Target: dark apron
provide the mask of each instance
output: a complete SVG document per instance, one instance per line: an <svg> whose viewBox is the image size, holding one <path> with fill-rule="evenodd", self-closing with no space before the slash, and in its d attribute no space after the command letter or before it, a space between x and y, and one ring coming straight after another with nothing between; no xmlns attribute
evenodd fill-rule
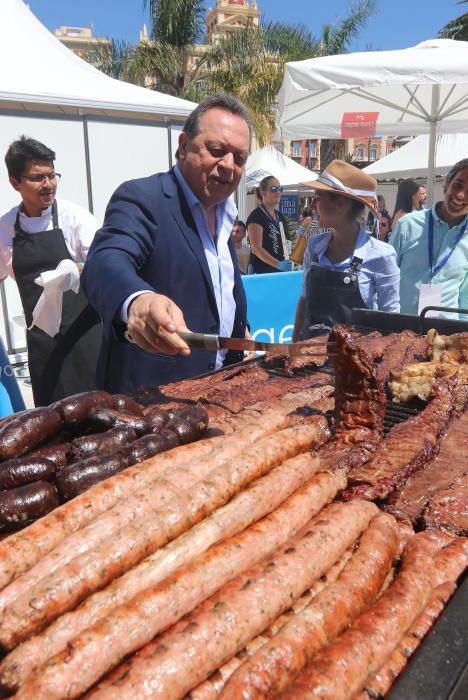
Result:
<svg viewBox="0 0 468 700"><path fill-rule="evenodd" d="M62 318L59 333L53 338L35 327L26 331L29 369L35 406L46 405L72 394L94 389L97 359L102 339L102 324L99 316L88 303L81 287L77 295L71 290L63 294ZM55 201L52 206L53 229L31 234L21 230L18 210L14 228L12 264L21 299L27 327L31 326L33 310L44 289L33 281L44 271L55 269L62 259L71 259L62 231L58 225L57 205Z"/></svg>
<svg viewBox="0 0 468 700"><path fill-rule="evenodd" d="M302 338L307 339L324 332L337 323L351 324L352 320L352 308L367 308L359 289L358 278L362 264L362 260L354 256L349 268L343 272L335 271L319 265L316 255L306 278L306 308L305 321L302 333Z"/></svg>

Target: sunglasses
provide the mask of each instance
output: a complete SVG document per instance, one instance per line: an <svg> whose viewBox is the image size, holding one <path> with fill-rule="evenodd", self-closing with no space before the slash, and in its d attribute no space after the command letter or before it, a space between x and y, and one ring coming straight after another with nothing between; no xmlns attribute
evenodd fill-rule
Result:
<svg viewBox="0 0 468 700"><path fill-rule="evenodd" d="M282 192L284 191L284 187L282 186L271 186L270 189L271 192Z"/></svg>

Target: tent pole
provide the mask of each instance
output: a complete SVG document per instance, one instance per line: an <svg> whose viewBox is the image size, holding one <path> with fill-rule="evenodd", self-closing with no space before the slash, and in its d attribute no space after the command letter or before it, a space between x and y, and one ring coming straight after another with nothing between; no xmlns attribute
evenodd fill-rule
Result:
<svg viewBox="0 0 468 700"><path fill-rule="evenodd" d="M434 85L432 89L432 96L429 137L428 160L427 193L428 205L433 206L434 181L435 167L435 156L437 132L437 124L439 104L439 96L440 92L439 85Z"/></svg>
<svg viewBox="0 0 468 700"><path fill-rule="evenodd" d="M88 126L87 115L83 113L81 109L79 110L83 120L83 134L84 140L85 162L87 184L88 200L88 206L89 210L92 214L94 213L92 184L90 156L89 141Z"/></svg>

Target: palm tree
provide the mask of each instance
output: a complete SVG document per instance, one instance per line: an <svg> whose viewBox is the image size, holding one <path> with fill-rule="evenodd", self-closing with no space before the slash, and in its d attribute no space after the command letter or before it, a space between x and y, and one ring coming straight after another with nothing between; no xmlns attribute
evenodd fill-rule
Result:
<svg viewBox="0 0 468 700"><path fill-rule="evenodd" d="M188 99L199 101L204 93L196 85L203 58L194 66L189 66L189 58L195 51L194 47L202 34L205 9L203 0L150 0L149 4L152 23L152 42L141 42L135 49L131 58L132 70L136 75L157 76L155 85L161 91ZM144 0L145 8L148 0Z"/></svg>
<svg viewBox="0 0 468 700"><path fill-rule="evenodd" d="M446 24L442 29L440 33L441 37L459 40L468 41L468 12ZM459 0L458 4L466 4L468 0Z"/></svg>
<svg viewBox="0 0 468 700"><path fill-rule="evenodd" d="M122 41L111 39L99 40L94 46L87 51L86 60L102 72L111 77L117 79L140 84L144 78L135 71L135 66L132 66L131 61L134 51L134 47L129 43Z"/></svg>
<svg viewBox="0 0 468 700"><path fill-rule="evenodd" d="M274 131L276 111L275 100L283 79L285 62L344 52L374 11L376 0L361 0L351 8L349 16L335 26L326 25L323 29L321 37L316 37L302 24L293 26L280 22L263 23L261 27L250 27L238 32L233 32L205 53L205 65L210 66L210 70L207 75L211 89L217 91L221 90L238 96L249 108L258 142L263 145L271 140ZM326 139L324 148L331 154L331 143Z"/></svg>

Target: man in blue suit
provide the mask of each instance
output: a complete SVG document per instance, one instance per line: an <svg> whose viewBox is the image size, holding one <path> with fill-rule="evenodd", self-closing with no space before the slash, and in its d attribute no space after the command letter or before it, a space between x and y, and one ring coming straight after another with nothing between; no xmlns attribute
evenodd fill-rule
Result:
<svg viewBox="0 0 468 700"><path fill-rule="evenodd" d="M202 374L242 359L242 353L190 349L176 332L186 330L243 338L248 332L246 324L246 301L231 232L237 212L230 196L238 185L249 153L251 129L245 109L241 103L228 95L214 95L203 101L189 116L179 137L176 166L168 172L123 183L113 195L108 205L103 226L97 233L88 254L81 281L89 301L102 316L104 324L104 339L98 366L98 386L113 392L129 392L143 385L159 385Z"/></svg>

